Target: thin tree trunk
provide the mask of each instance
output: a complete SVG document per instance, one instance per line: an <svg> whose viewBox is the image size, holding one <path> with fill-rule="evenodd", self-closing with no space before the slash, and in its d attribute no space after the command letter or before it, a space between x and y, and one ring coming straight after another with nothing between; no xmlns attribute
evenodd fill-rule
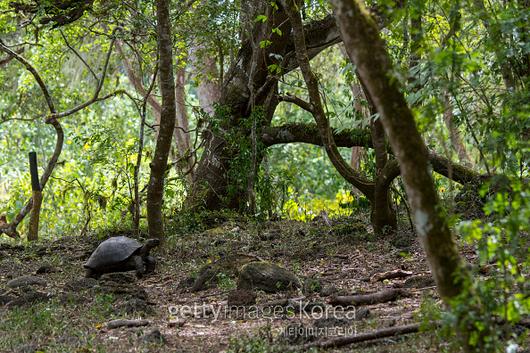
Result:
<svg viewBox="0 0 530 353"><path fill-rule="evenodd" d="M449 132L450 140L454 149L457 153L460 161L463 165L468 166L472 166L471 160L463 143L462 138L459 132L457 127L454 126L453 112L451 104L448 93L446 92L443 98L444 108L444 112L443 116L445 124Z"/></svg>
<svg viewBox="0 0 530 353"><path fill-rule="evenodd" d="M126 71L128 79L135 89L137 93L144 97L147 95L147 91L143 85L142 80L134 69L132 62L129 60L127 55L124 51L122 43L119 41L116 42L116 47L118 51L122 57L123 61ZM155 118L155 123L158 127L160 124L160 116L162 108L160 104L154 95L150 94L149 93L147 101L152 110L152 113ZM158 131L158 129L155 130Z"/></svg>
<svg viewBox="0 0 530 353"><path fill-rule="evenodd" d="M371 209L371 222L377 234L382 234L393 233L397 228L397 221L396 216L392 202L390 191L390 184L392 180L388 181L385 177L384 173L386 169L385 168L389 162L386 148L385 133L380 119L371 122L372 142L373 140L374 148L376 159L376 170L374 196L374 200Z"/></svg>
<svg viewBox="0 0 530 353"><path fill-rule="evenodd" d="M455 239L439 209L438 198L429 169L429 157L427 149L416 127L412 112L409 108L399 86L399 80L394 77L392 65L384 44L379 35L379 31L374 21L360 2L349 0L332 0L335 14L348 55L357 68L362 81L366 87L380 115L391 146L399 162L401 173L414 216L416 228L425 251L441 297L450 305L453 298L462 293L464 280L469 279L469 275L465 269L464 262L458 253Z"/></svg>
<svg viewBox="0 0 530 353"><path fill-rule="evenodd" d="M177 148L179 162L177 165L178 170L183 170L186 175L188 182L192 182L194 159L191 153L189 125L189 119L186 106L185 97L185 68L179 68L176 72L175 99L176 101L176 126L174 132L174 136Z"/></svg>
<svg viewBox="0 0 530 353"><path fill-rule="evenodd" d="M164 227L162 209L164 189L165 172L167 167L167 162L171 146L171 142L175 125L176 106L175 99L175 84L173 70L172 40L169 7L169 0L156 0L158 46L159 58L159 75L160 87L162 98L162 106L159 133L151 166L151 172L147 194L147 215L149 235L156 238L164 239Z"/></svg>

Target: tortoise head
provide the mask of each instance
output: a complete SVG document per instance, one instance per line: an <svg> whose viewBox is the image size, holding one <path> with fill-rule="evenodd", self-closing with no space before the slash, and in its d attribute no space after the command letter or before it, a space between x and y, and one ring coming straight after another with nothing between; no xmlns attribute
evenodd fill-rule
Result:
<svg viewBox="0 0 530 353"><path fill-rule="evenodd" d="M160 244L160 240L155 238L151 238L153 239L148 239L145 243L144 247L145 249L145 253L147 253L153 248L159 245Z"/></svg>

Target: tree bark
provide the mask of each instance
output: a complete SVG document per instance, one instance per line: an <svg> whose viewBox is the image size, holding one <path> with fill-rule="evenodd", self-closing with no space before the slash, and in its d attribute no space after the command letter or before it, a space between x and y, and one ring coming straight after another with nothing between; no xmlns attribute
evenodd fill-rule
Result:
<svg viewBox="0 0 530 353"><path fill-rule="evenodd" d="M162 106L159 133L151 166L151 172L147 194L147 217L149 232L150 237L164 239L164 229L162 209L164 188L165 173L175 124L176 107L175 100L175 83L173 74L171 24L170 24L169 1L165 0L156 0L158 46L159 56L159 75L160 89L162 97Z"/></svg>
<svg viewBox="0 0 530 353"><path fill-rule="evenodd" d="M463 292L463 279L469 279L464 263L457 250L456 241L438 207L438 198L429 169L429 156L428 151L416 127L413 114L400 90L399 79L394 76L391 62L374 20L369 15L363 5L356 0L332 0L334 11L348 55L357 68L363 84L367 87L369 93L380 115L391 146L399 162L401 173L414 217L416 228L425 251L441 297L449 304L453 298Z"/></svg>

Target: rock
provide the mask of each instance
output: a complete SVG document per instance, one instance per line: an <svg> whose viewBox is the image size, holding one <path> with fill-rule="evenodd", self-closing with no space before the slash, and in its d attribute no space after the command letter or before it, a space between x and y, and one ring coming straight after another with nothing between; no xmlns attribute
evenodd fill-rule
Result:
<svg viewBox="0 0 530 353"><path fill-rule="evenodd" d="M200 269L198 278L194 279L194 280L190 290L193 292L204 290L217 283L218 278L217 276L221 271L221 267L215 266L215 264L209 264Z"/></svg>
<svg viewBox="0 0 530 353"><path fill-rule="evenodd" d="M155 343L164 344L168 341L166 339L159 330L160 329L155 329L153 330L142 337L142 341L149 343Z"/></svg>
<svg viewBox="0 0 530 353"><path fill-rule="evenodd" d="M363 307L363 308L356 309L355 314L355 320L362 320L368 318L371 314L370 310L367 308Z"/></svg>
<svg viewBox="0 0 530 353"><path fill-rule="evenodd" d="M339 327L343 327L350 326L352 321L346 318L341 318L335 317L331 316L333 317L325 317L315 320L314 324L312 325L316 328L324 328Z"/></svg>
<svg viewBox="0 0 530 353"><path fill-rule="evenodd" d="M93 278L80 278L66 283L64 287L66 291L72 291L76 292L89 289L92 288L98 284L97 280Z"/></svg>
<svg viewBox="0 0 530 353"><path fill-rule="evenodd" d="M41 274L58 272L58 270L54 267L48 264L43 264L45 265L41 265L36 271L36 274Z"/></svg>
<svg viewBox="0 0 530 353"><path fill-rule="evenodd" d="M29 286L37 285L40 286L46 286L47 282L43 279L40 277L29 275L25 276L18 277L7 282L7 286L11 288L15 288Z"/></svg>
<svg viewBox="0 0 530 353"><path fill-rule="evenodd" d="M113 320L107 323L107 328L110 329L114 329L122 327L138 327L145 326L149 325L149 321L145 320L133 320L119 319L117 320Z"/></svg>
<svg viewBox="0 0 530 353"><path fill-rule="evenodd" d="M260 259L256 256L245 254L240 254L236 253L223 256L220 259L213 263L208 264L202 267L190 290L193 292L201 291L218 283L218 275L222 273L229 276L237 274L242 266L251 262L260 261Z"/></svg>
<svg viewBox="0 0 530 353"><path fill-rule="evenodd" d="M31 305L36 303L48 301L53 296L49 293L47 293L31 290L12 300L6 304L8 307L19 306Z"/></svg>
<svg viewBox="0 0 530 353"><path fill-rule="evenodd" d="M431 275L420 275L418 276L410 277L406 280L405 281L403 285L404 288L423 288L428 287L435 286L435 282Z"/></svg>
<svg viewBox="0 0 530 353"><path fill-rule="evenodd" d="M230 292L228 296L227 304L229 307L236 306L248 306L256 304L256 297L257 297L256 293L250 290L241 289L237 289Z"/></svg>
<svg viewBox="0 0 530 353"><path fill-rule="evenodd" d="M287 290L290 290L301 287L299 279L291 272L277 265L263 261L258 261L256 262L250 262L242 267L239 275L238 286L239 289L255 289L262 290L269 293L274 293Z"/></svg>

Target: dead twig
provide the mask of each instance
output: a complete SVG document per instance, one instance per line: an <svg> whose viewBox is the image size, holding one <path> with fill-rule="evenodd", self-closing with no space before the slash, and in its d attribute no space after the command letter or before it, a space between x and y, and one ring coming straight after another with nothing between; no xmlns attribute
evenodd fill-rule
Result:
<svg viewBox="0 0 530 353"><path fill-rule="evenodd" d="M410 276L414 273L410 271L405 271L400 269L396 269L396 270L389 271L375 274L371 277L370 281L373 282L382 281L388 279L405 278Z"/></svg>

